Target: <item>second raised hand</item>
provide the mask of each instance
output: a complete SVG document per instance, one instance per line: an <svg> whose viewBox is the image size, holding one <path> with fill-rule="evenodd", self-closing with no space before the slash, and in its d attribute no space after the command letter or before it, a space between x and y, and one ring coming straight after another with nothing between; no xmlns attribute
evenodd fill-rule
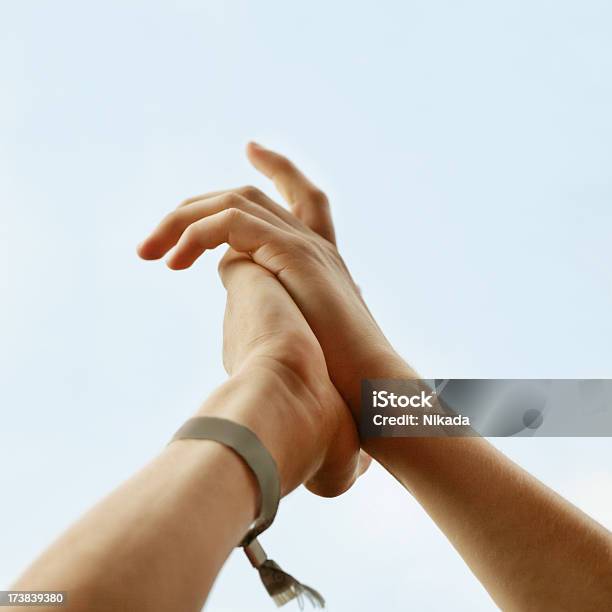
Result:
<svg viewBox="0 0 612 612"><path fill-rule="evenodd" d="M210 193L187 199L165 217L139 246L138 253L143 259L160 259L172 249L166 265L175 270L189 268L205 251L227 243L236 251L247 254L258 264L276 276L301 310L323 348L331 378L355 414L358 410L360 378L410 375L410 370L396 354L368 310L335 245L335 235L327 196L317 188L286 158L251 142L247 149L248 158L256 168L272 180L291 208L291 213L256 188L246 187Z"/></svg>

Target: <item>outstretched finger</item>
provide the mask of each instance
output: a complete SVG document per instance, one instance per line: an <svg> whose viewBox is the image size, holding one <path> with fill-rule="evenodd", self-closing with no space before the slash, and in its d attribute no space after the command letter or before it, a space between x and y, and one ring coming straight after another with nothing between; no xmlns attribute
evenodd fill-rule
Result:
<svg viewBox="0 0 612 612"><path fill-rule="evenodd" d="M289 253L292 235L284 230L238 208L230 208L201 219L190 225L182 234L175 248L167 262L168 267L178 270L188 268L208 249L213 249L224 243L229 244L236 252L248 254L258 263L275 274L281 271L284 264L281 255ZM264 254L264 248L268 247Z"/></svg>
<svg viewBox="0 0 612 612"><path fill-rule="evenodd" d="M265 208L257 205L239 194L232 192L221 192L220 194L206 199L195 201L189 205L179 207L167 215L138 247L138 254L145 259L158 259L164 256L171 248L175 246L186 229L201 219L208 217L227 209L234 208L241 210L279 227L290 227L276 215ZM288 211L284 212L289 215Z"/></svg>
<svg viewBox="0 0 612 612"><path fill-rule="evenodd" d="M305 224L317 233L335 245L335 233L330 211L329 203L325 194L305 177L299 169L287 158L256 143L252 142L247 145L247 155L254 167L272 180L281 194L290 205L294 214Z"/></svg>

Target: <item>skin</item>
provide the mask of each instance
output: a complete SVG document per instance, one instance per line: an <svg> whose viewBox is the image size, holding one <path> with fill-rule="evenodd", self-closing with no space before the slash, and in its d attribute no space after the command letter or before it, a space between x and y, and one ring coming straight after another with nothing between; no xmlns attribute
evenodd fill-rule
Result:
<svg viewBox="0 0 612 612"><path fill-rule="evenodd" d="M273 181L291 206L291 213L254 188L242 188L192 197L167 216L138 248L144 259L158 259L172 250L167 263L173 270L189 267L205 250L227 243L231 248L221 261L220 272L228 293L224 338L224 362L231 378L202 406L200 413L224 416L251 427L277 459L284 494L304 482L317 493L331 495L344 491L367 465L367 457L359 457L353 415L357 415L361 378L414 378L416 373L398 356L373 319L334 244L334 232L327 200L286 158L252 143L247 150L251 162ZM55 544L18 581L16 589L70 589L69 610L198 610L223 562L256 513L257 490L247 469L232 452L213 442L180 441L169 446L149 466L99 504ZM562 610L599 611L612 608L612 537L609 532L518 467L481 438L370 439L364 446L423 506L503 610Z"/></svg>
<svg viewBox="0 0 612 612"><path fill-rule="evenodd" d="M257 513L259 491L253 475L234 452L213 441L181 440L169 445L141 471L99 503L76 523L33 563L11 588L18 590L65 590L69 594L63 610L78 612L199 611L202 606L217 574L229 554L238 543ZM259 435L276 459L282 478L282 488L285 493L318 468L311 458L325 456L324 448L315 441L310 447L289 449L287 438L296 439L302 415L318 409L311 390L292 374L278 371L265 360L246 367L221 387L203 405L197 414L223 416L248 425ZM265 404L268 418L262 418L260 407ZM49 608L35 607L27 609L44 610Z"/></svg>
<svg viewBox="0 0 612 612"><path fill-rule="evenodd" d="M436 439L432 438L400 439L373 439L366 442L366 449L415 496L453 544L494 599L505 610L600 610L612 607L612 534L514 464L481 438ZM187 268L208 249L227 244L273 274L299 308L322 346L331 379L354 415L358 415L360 384L362 378L415 378L416 374L395 352L372 317L335 246L335 234L327 198L287 158L251 142L246 151L252 164L272 180L291 208L293 215L251 186L187 199L179 208L168 215L139 247L140 256L147 259L157 259L171 252L166 265L175 270Z"/></svg>
<svg viewBox="0 0 612 612"><path fill-rule="evenodd" d="M143 259L160 259L172 249L166 264L175 271L187 268L206 251L227 243L234 251L247 255L276 278L300 309L323 349L331 379L354 413L358 410L360 379L382 362L386 372L393 361L403 376L407 369L406 363L396 354L369 311L335 246L335 236L327 197L285 158L252 143L247 151L252 164L272 180L291 206L291 213L256 188L250 186L206 194L185 200L179 207L167 215L139 246L138 253Z"/></svg>
<svg viewBox="0 0 612 612"><path fill-rule="evenodd" d="M218 268L227 293L227 300L224 324L224 366L231 376L239 375L244 369L252 370L254 362L275 372L286 385L292 382L307 389L310 397L307 406L297 404L303 411L295 415L296 406L287 405L282 416L275 419L278 424L276 436L270 443L277 444L276 438L284 443L278 461L282 466L284 453L292 453L299 449L300 462L290 462L293 470L280 480L288 483L284 494L304 482L311 491L324 496L334 496L343 493L369 465L369 457L360 452L357 432L347 407L330 380L322 349L300 311L271 273L252 262L249 258L229 250ZM275 423L258 407L254 411L262 421L258 425L262 437ZM244 423L252 427L254 423Z"/></svg>
<svg viewBox="0 0 612 612"><path fill-rule="evenodd" d="M259 491L251 473L234 452L212 441L182 440L170 444L143 470L104 499L57 540L15 583L14 590L68 590L68 604L62 609L78 611L200 610L221 566L257 514ZM268 272L245 257L229 253L220 271L228 296L225 316L223 358L230 377L202 406L196 414L223 417L242 424L254 431L275 459L279 472L283 496L302 483L321 495L337 495L347 488L370 461L365 455L360 461L358 438L349 411L329 379L323 353L304 317L276 279Z"/></svg>

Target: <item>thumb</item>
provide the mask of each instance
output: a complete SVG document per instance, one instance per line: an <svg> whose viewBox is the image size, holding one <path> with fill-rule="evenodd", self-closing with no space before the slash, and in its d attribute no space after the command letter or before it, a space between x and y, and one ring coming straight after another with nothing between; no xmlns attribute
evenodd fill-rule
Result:
<svg viewBox="0 0 612 612"><path fill-rule="evenodd" d="M250 142L247 146L247 155L249 160L256 169L272 180L284 199L289 203L295 216L311 229L333 244L335 244L335 233L328 201L326 195L318 188L287 158L254 142Z"/></svg>

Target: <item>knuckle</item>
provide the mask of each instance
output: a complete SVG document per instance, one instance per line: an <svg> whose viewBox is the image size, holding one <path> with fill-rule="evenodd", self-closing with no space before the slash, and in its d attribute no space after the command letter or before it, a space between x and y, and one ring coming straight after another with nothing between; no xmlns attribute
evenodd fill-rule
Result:
<svg viewBox="0 0 612 612"><path fill-rule="evenodd" d="M244 198L238 194L234 192L230 192L223 195L222 198L223 206L227 209L240 207L244 205Z"/></svg>
<svg viewBox="0 0 612 612"><path fill-rule="evenodd" d="M319 264L326 260L325 255L319 246L318 242L308 237L297 236L297 237L291 239L289 245L289 250L292 255L304 265Z"/></svg>
<svg viewBox="0 0 612 612"><path fill-rule="evenodd" d="M261 197L262 193L257 187L251 185L247 185L238 189L237 193L248 200L256 200Z"/></svg>
<svg viewBox="0 0 612 612"><path fill-rule="evenodd" d="M192 224L184 231L182 239L185 243L189 244L197 242L199 234L199 228L197 223Z"/></svg>
<svg viewBox="0 0 612 612"><path fill-rule="evenodd" d="M309 240L306 238L297 234L290 233L286 237L286 242L289 247L294 251L298 253L303 254L307 253L312 248Z"/></svg>
<svg viewBox="0 0 612 612"><path fill-rule="evenodd" d="M178 204L177 209L180 209L191 204L195 201L197 201L197 197L190 197L185 199L184 199Z"/></svg>
<svg viewBox="0 0 612 612"><path fill-rule="evenodd" d="M316 187L311 187L309 190L308 196L311 201L318 206L325 207L329 206L329 201L327 195L320 189Z"/></svg>
<svg viewBox="0 0 612 612"><path fill-rule="evenodd" d="M292 240L291 249L304 264L320 264L325 261L328 257L323 247L315 237L299 236Z"/></svg>
<svg viewBox="0 0 612 612"><path fill-rule="evenodd" d="M232 224L237 222L241 218L244 213L239 207L235 206L231 206L224 211L225 216L228 224Z"/></svg>

